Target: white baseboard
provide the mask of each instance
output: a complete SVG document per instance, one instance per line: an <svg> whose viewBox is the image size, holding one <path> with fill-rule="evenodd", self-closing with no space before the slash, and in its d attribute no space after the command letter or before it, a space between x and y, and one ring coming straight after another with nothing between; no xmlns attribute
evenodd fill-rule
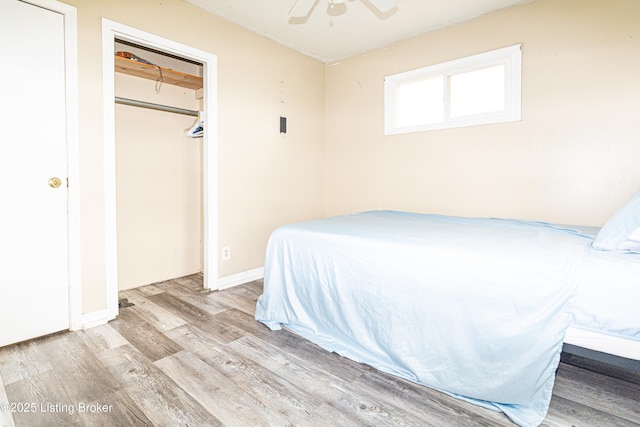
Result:
<svg viewBox="0 0 640 427"><path fill-rule="evenodd" d="M264 278L264 270L263 266L258 268L235 274L223 277L218 279L218 290L223 290L235 286Z"/></svg>
<svg viewBox="0 0 640 427"><path fill-rule="evenodd" d="M82 329L85 330L97 326L105 324L113 318L109 318L108 312L107 308L102 310L100 310L88 313L82 315Z"/></svg>

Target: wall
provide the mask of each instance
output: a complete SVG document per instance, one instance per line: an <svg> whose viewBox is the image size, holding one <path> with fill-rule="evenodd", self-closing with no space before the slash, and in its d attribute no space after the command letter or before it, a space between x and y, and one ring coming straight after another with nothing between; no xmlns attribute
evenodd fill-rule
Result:
<svg viewBox="0 0 640 427"><path fill-rule="evenodd" d="M391 209L459 215L511 217L600 226L640 187L640 168L636 165L640 154L640 53L640 2L629 0L538 0L413 38L329 66L327 70L327 215L374 209ZM511 45L523 43L522 122L424 132L384 137L383 132L383 78L388 75Z"/></svg>
<svg viewBox="0 0 640 427"><path fill-rule="evenodd" d="M101 21L102 17L218 55L218 129L212 130L218 135L219 207L219 246L232 246L232 260L219 263L219 276L223 277L262 266L266 242L271 231L282 223L324 216L324 91L325 65L178 0L138 0L134 2L121 0L64 0L78 9L78 25L81 207L82 293L83 314L105 308L104 170L101 51ZM288 116L289 131L283 138L279 133L279 116Z"/></svg>

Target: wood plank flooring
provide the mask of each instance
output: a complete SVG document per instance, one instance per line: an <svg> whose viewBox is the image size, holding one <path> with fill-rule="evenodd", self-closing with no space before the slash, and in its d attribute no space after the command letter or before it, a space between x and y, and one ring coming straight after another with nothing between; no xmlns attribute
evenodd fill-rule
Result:
<svg viewBox="0 0 640 427"><path fill-rule="evenodd" d="M0 349L0 427L21 426L244 426L513 426L505 416L450 397L444 394L388 375L328 352L287 331L272 332L253 318L256 299L262 293L262 281L257 281L222 291L209 293L202 291L202 275L195 275L120 293L134 306L121 308L119 317L108 324L84 331L61 333ZM559 368L550 409L543 426L640 426L640 386L562 363Z"/></svg>

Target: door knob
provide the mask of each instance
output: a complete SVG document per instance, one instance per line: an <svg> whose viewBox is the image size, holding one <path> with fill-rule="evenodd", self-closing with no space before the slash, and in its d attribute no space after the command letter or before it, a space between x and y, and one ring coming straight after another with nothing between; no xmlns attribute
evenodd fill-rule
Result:
<svg viewBox="0 0 640 427"><path fill-rule="evenodd" d="M48 185L52 188L58 188L62 185L62 181L60 178L56 177L53 177L48 180Z"/></svg>

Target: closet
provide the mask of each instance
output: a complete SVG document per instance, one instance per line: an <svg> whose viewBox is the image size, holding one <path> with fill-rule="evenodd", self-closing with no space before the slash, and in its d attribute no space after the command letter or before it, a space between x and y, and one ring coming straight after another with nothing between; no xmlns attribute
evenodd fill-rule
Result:
<svg viewBox="0 0 640 427"><path fill-rule="evenodd" d="M202 64L148 47L116 39L115 46L115 97L116 197L118 288L124 290L196 273L203 271L203 139L193 133L199 122L199 112L203 109L202 86Z"/></svg>

